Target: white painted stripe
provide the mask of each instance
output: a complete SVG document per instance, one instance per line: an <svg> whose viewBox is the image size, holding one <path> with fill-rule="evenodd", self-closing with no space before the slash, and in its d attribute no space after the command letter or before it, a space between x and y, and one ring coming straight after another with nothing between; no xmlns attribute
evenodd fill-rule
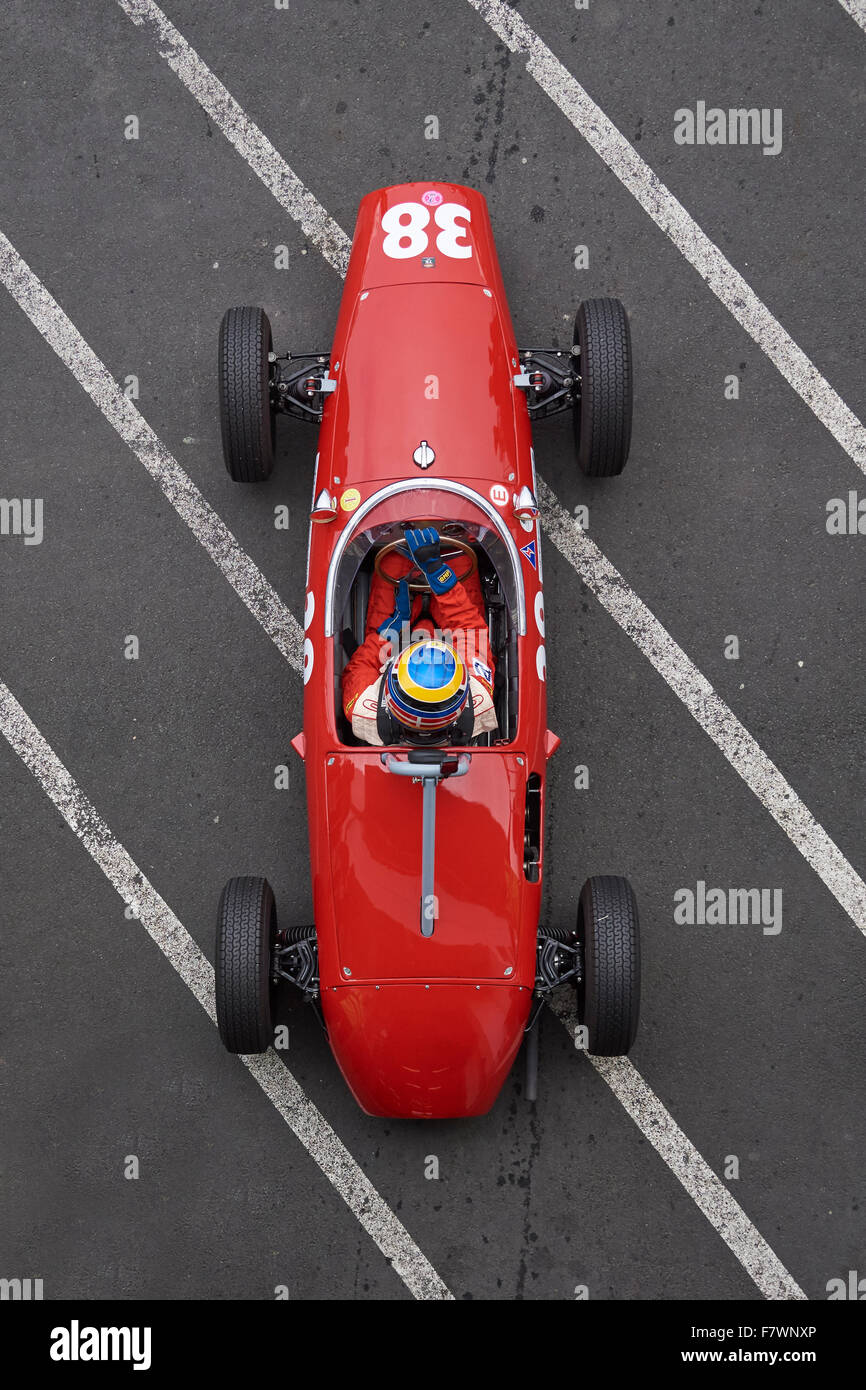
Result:
<svg viewBox="0 0 866 1390"><path fill-rule="evenodd" d="M555 544L672 688L824 882L859 929L866 934L866 886L761 748L593 542L583 533L543 481L539 480L541 498L545 501L542 519ZM149 24L170 35L172 52L185 71L189 68L206 89L212 75L198 57L181 62L189 46L151 0L117 0L124 10L146 13ZM492 23L489 11L494 12L515 46L526 47L532 54L530 66L550 54L519 16L496 0L469 0ZM310 192L304 188L304 208L311 202L319 212L312 224L326 230L310 233L310 240L327 256L334 222ZM563 68L560 85L571 85L627 150L631 148ZM283 164L281 157L266 140L270 157ZM704 235L680 208L698 239ZM230 98L232 112L247 120L238 105ZM671 198L656 179L653 186ZM285 164L286 175L297 178ZM655 178L644 165L645 175ZM768 312L755 300L768 319Z"/></svg>
<svg viewBox="0 0 866 1390"><path fill-rule="evenodd" d="M212 1020L216 1021L213 969L201 950L120 843L5 684L0 681L0 730L128 907L134 905L145 929ZM240 1058L342 1199L417 1299L452 1299L448 1288L273 1049L265 1054Z"/></svg>
<svg viewBox="0 0 866 1390"><path fill-rule="evenodd" d="M157 5L148 0L118 0L121 9L157 43L160 53L185 86L279 202L333 267L344 276L348 262L350 238L325 211L285 161Z"/></svg>
<svg viewBox="0 0 866 1390"><path fill-rule="evenodd" d="M818 875L860 932L866 933L866 885L761 747L613 565L564 508L542 478L538 478L538 497L545 533L618 624L636 644Z"/></svg>
<svg viewBox="0 0 866 1390"><path fill-rule="evenodd" d="M186 42L182 38L173 27L169 25L167 20L165 20L165 16L163 16L161 11L158 11L156 6L152 5L149 0L142 0L142 4L135 7L138 9L146 9L149 14L154 20L154 23L160 15L162 19L167 27L169 32L172 37L172 44L176 46L179 45L188 49L189 46L184 43ZM311 224L313 228L312 230L308 230L307 234L308 234L313 244L317 245L324 255L327 255L325 248L331 244L330 239L330 235L327 229L331 223L331 219L326 216L328 215L324 213L324 209L321 209L322 216L319 220L319 225L323 230L321 234L322 236L322 244L320 245L315 228L315 223ZM647 1096L650 1097L660 1108L661 1104L653 1094L642 1080L636 1072L635 1075L642 1086L645 1087ZM118 0L118 3L128 12L130 12L130 7L132 3L132 0ZM334 267L339 270L341 274L345 274L345 267L337 264L331 256L327 256L331 264L336 266ZM548 499L552 499L558 508L560 506L550 491L546 486L542 484L541 486L544 487L544 491ZM204 65L202 64L200 59L198 59L197 55L194 55L195 59L195 65L193 70L196 71L200 68L204 68ZM601 554L600 552L597 552L600 560L606 565L608 563ZM608 566L609 570L612 575L617 575L617 573L612 566ZM236 108L237 104L232 100L234 99L229 98L231 105L232 109ZM273 151L273 147L268 143L270 142L265 141L268 151ZM285 165L285 169L291 174L292 180L297 177L289 170L287 165ZM235 140L233 142L242 154L243 152L240 145ZM621 577L617 576L618 581L621 586L625 587ZM568 517L568 520L571 521L571 518L560 508L564 516ZM208 70L204 69L204 76L211 76L208 72ZM640 604L640 600L638 600L634 595L636 604ZM695 674L698 675L698 679L703 680L703 678L699 676L699 672ZM795 1288L797 1287L792 1280L792 1287ZM243 114L244 113L240 112L241 116L245 121ZM611 1084L609 1079L606 1075L605 1078ZM612 1086L612 1090L613 1088L616 1095L616 1088ZM622 1095L617 1097L622 1101ZM633 1118L636 1118L632 1111L628 1112L633 1114ZM287 210L291 212L291 208L287 207ZM664 630L659 627L660 632ZM303 191L307 194L307 189ZM635 636L631 632L629 635ZM188 52L192 53L191 48ZM317 208L321 205L316 204ZM556 543L555 536L553 541ZM278 155L277 157L278 161L280 158ZM312 198L312 195L307 195L311 198ZM225 89L220 88L223 92ZM236 109L240 111L240 107ZM262 136L262 140L264 141L264 137ZM293 217L296 214L292 213ZM648 613L649 610L644 610ZM638 643L639 647L642 644ZM773 1256L774 1261L776 1256ZM253 126L252 129L256 129ZM288 206L285 203L284 206ZM769 766L773 766L770 763ZM337 224L332 224L335 226ZM629 630L626 628L627 632ZM706 687L709 689L709 686ZM682 1137L685 1139L685 1136ZM274 154L277 152L273 152ZM246 158L246 154L244 157ZM279 162L283 163L282 161Z"/></svg>
<svg viewBox="0 0 866 1390"><path fill-rule="evenodd" d="M866 429L732 265L594 101L519 14L502 0L467 0L512 52L527 56L527 71L689 262L860 469L866 473Z"/></svg>
<svg viewBox="0 0 866 1390"><path fill-rule="evenodd" d="M134 907L143 927L215 1024L214 971L200 948L120 843L5 684L0 681L0 730L128 907ZM264 1054L240 1059L412 1293L418 1299L452 1299L450 1291L273 1049ZM768 1299L806 1297L767 1244L628 1059L589 1058L603 1079ZM577 1022L573 1003L564 991L549 1004L574 1039Z"/></svg>
<svg viewBox="0 0 866 1390"><path fill-rule="evenodd" d="M120 843L5 684L0 681L0 730L128 907L134 907L143 927L215 1024L214 971L200 948ZM453 1299L450 1291L273 1049L263 1055L240 1058L307 1151L417 1299ZM801 1298L805 1295L628 1059L588 1058L767 1298ZM565 996L555 997L550 1006L574 1039L577 1022L573 1004Z"/></svg>
<svg viewBox="0 0 866 1390"><path fill-rule="evenodd" d="M861 27L866 31L866 0L838 0L842 6Z"/></svg>
<svg viewBox="0 0 866 1390"><path fill-rule="evenodd" d="M807 1299L805 1294L734 1198L674 1120L662 1103L628 1059L596 1057L584 1053L638 1127L655 1149L767 1299L774 1300ZM573 992L561 989L550 1003L551 1011L559 1018L574 1041L577 1027Z"/></svg>
<svg viewBox="0 0 866 1390"><path fill-rule="evenodd" d="M172 506L276 645L287 661L299 671L303 668L303 633L295 618L223 522L120 387L54 299L2 232L0 232L0 280L102 413L151 474Z"/></svg>
<svg viewBox="0 0 866 1390"><path fill-rule="evenodd" d="M528 54L528 71L667 235L858 466L866 473L866 429L739 274L607 117L522 18L502 0L468 0L511 50ZM350 240L153 0L116 0L125 13L157 41L159 51L182 82L331 265L345 275Z"/></svg>

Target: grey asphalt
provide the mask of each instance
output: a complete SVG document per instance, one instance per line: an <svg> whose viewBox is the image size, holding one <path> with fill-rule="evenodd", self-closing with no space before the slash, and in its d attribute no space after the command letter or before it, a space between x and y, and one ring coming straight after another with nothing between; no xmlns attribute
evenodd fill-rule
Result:
<svg viewBox="0 0 866 1390"><path fill-rule="evenodd" d="M566 345L580 297L619 294L630 311L637 376L633 454L621 480L591 483L578 475L565 419L536 427L537 466L566 507L589 504L591 535L736 712L859 872L864 873L863 596L866 538L826 535L825 503L865 484L860 472L696 274L467 3L221 5L165 0L167 14L347 232L364 191L415 176L473 182L487 197L519 340ZM864 937L652 668L549 544L544 548L550 724L563 740L549 773L545 916L568 923L588 872L626 872L639 894L644 932L644 1012L632 1060L715 1171L740 1158L730 1190L810 1299L864 1262ZM5 742L0 747L2 858L3 1277L43 1277L46 1298L270 1299L280 1283L297 1299L409 1298L408 1292L241 1065L224 1053L206 1017ZM216 898L231 873L267 873L285 921L311 920L303 781L288 744L301 725L301 684L136 460L4 290L0 300L3 495L45 498L44 543L1 537L2 677L172 909L211 958ZM0 102L0 226L118 380L138 375L144 416L299 617L315 431L286 421L273 480L256 490L232 486L221 465L214 368L218 321L228 304L265 304L280 348L328 345L341 283L120 9L77 0L9 1L2 18L5 80ZM588 12L529 0L523 14L716 242L855 412L863 416L862 153L866 38L835 0L710 5L592 0ZM519 1064L489 1117L427 1126L369 1120L354 1105L312 1017L294 1017L288 1065L458 1299L569 1299L580 1284L596 1299L759 1299L754 1284L552 1015L543 1024L539 1104L524 1102ZM784 150L677 147L672 113L696 102L783 108ZM784 890L784 930L769 938L757 926L675 926L672 895L697 883ZM740 401L723 399L726 374L742 376ZM290 763L290 789L274 790L274 766ZM139 636L140 660L123 660L126 634ZM139 115L141 139L122 138L127 114ZM575 765L589 765L590 789L574 790ZM440 140L424 140L426 115L439 115ZM575 245L589 245L589 269L573 269ZM289 531L273 527L277 504L290 506ZM289 246L289 270L274 269L275 245ZM740 660L724 659L726 635L739 636ZM423 1177L428 1154L439 1157L440 1181ZM137 1182L122 1175L129 1154L141 1160Z"/></svg>

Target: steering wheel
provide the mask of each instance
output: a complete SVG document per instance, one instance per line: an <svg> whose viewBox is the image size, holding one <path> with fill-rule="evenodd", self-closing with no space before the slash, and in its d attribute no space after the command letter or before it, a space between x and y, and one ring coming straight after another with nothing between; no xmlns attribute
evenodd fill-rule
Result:
<svg viewBox="0 0 866 1390"><path fill-rule="evenodd" d="M402 579L406 578L410 592L415 593L429 591L429 586L426 577L418 566L413 565L412 569L401 574L390 573L385 565L391 554L398 554L403 558L412 559L405 540L398 540L385 545L377 552L374 563L376 573L384 580L396 588ZM450 562L459 582L465 581L477 568L477 557L471 545L452 537L441 536L441 560ZM458 572L452 557L463 554L468 561L462 573Z"/></svg>

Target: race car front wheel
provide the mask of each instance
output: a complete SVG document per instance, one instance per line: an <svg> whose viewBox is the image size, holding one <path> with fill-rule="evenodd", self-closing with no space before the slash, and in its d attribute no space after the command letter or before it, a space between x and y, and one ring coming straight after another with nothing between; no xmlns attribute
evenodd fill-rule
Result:
<svg viewBox="0 0 866 1390"><path fill-rule="evenodd" d="M222 319L219 338L219 393L222 440L226 468L233 481L252 483L266 480L272 472L273 464L275 412L271 405L269 355L272 344L270 323L264 310L257 307L244 306L227 310Z"/></svg>
<svg viewBox="0 0 866 1390"><path fill-rule="evenodd" d="M580 349L577 365L581 379L580 396L575 402L573 413L574 436L578 462L583 473L589 476L615 476L622 472L628 456L631 436L633 386L630 328L625 308L617 298L597 298L584 301L577 312L573 341Z"/></svg>
<svg viewBox="0 0 866 1390"><path fill-rule="evenodd" d="M274 989L271 977L271 954L278 930L274 895L266 879L255 877L238 877L229 880L220 899L216 935L215 993L218 1029L221 1040L228 1051L243 1054L264 1053L273 1040L272 1012Z"/></svg>
<svg viewBox="0 0 866 1390"><path fill-rule="evenodd" d="M587 1027L587 1052L601 1056L618 1056L627 1054L635 1038L639 1019L640 971L639 919L635 897L627 878L595 875L586 881L581 892L578 911L577 938L583 954L582 978L577 988L578 1021Z"/></svg>

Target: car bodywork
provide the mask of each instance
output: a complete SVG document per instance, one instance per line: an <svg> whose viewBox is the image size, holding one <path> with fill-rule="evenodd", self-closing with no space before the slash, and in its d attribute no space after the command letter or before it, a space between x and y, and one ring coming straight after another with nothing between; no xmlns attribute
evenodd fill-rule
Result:
<svg viewBox="0 0 866 1390"><path fill-rule="evenodd" d="M321 1007L334 1055L360 1106L373 1115L428 1118L484 1114L494 1102L523 1039L533 994L543 871L545 763L559 741L546 729L544 601L530 420L517 349L485 201L478 192L455 184L417 182L377 190L361 202L329 364L315 475L305 598L303 733L292 742L305 763ZM358 745L348 731L338 702L343 630L364 600L357 587L372 549L417 518L457 531L484 552L499 605L507 688L501 691L500 741L469 747L466 769L439 781L435 789L435 902L425 906L422 893L423 786L393 766L406 761L407 749ZM426 910L432 930L421 931Z"/></svg>

